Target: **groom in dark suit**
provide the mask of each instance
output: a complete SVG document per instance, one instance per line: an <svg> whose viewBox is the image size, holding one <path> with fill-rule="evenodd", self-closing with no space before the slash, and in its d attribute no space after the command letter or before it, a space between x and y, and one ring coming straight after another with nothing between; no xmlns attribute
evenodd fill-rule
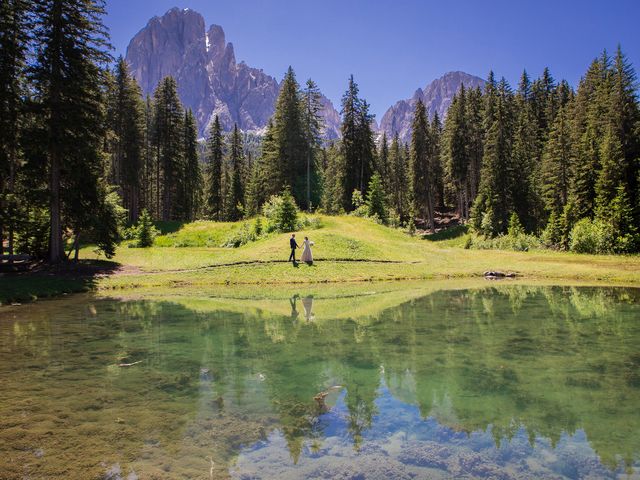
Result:
<svg viewBox="0 0 640 480"><path fill-rule="evenodd" d="M298 249L299 247L295 239L295 234L292 234L290 241L291 253L288 261L293 261L291 262L296 263L295 255L297 247Z"/></svg>

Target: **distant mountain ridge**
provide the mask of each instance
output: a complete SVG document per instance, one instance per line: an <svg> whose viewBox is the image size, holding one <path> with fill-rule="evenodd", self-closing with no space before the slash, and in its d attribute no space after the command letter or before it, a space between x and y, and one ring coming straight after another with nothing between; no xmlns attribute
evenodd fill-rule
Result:
<svg viewBox="0 0 640 480"><path fill-rule="evenodd" d="M409 142L411 135L411 125L416 102L420 98L425 105L429 118L433 118L436 111L442 120L445 117L454 95L458 92L463 84L467 88L484 88L486 82L481 78L459 71L447 73L427 85L424 89L418 88L412 97L406 100L401 100L387 110L380 122L380 133L385 132L389 138L398 133L400 139L404 142Z"/></svg>
<svg viewBox="0 0 640 480"><path fill-rule="evenodd" d="M244 131L262 133L273 113L280 86L277 80L263 71L236 60L233 44L227 43L223 27L213 24L206 30L203 16L192 9L180 9L176 7L159 17L154 17L133 37L127 49L126 59L144 94L152 94L161 79L171 74L178 82L178 92L183 103L194 112L198 123L200 136L204 136L215 116L219 116L223 129L229 132L235 123ZM379 123L373 122L374 129L380 133L385 132L390 138L397 132L404 143L410 141L413 112L418 97L424 102L430 117L437 112L443 119L454 95L463 83L468 88L484 87L485 81L481 78L459 71L447 73L429 84L423 89L418 88L411 99L399 101L386 111ZM323 96L321 100L323 107L321 113L325 122L324 138L328 140L340 138L340 115L330 100Z"/></svg>
<svg viewBox="0 0 640 480"><path fill-rule="evenodd" d="M231 130L235 122L243 131L259 131L265 128L274 111L279 89L278 81L261 70L236 61L233 44L226 42L225 34L221 26L213 25L206 31L203 16L194 10L173 8L160 17L153 17L148 23L131 41L127 49L126 58L133 74L145 94L152 94L160 80L170 74L176 79L180 97L185 106L192 109L196 117L201 135L205 134L214 117L218 115L224 130ZM322 97L322 104L326 127L324 136L329 139L337 138L339 131L339 115L328 98Z"/></svg>

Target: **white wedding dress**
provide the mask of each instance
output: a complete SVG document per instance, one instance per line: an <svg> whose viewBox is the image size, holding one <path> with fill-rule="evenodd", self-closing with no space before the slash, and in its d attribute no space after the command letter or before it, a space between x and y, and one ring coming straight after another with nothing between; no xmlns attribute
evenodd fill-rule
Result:
<svg viewBox="0 0 640 480"><path fill-rule="evenodd" d="M314 244L314 243L306 239L303 243L303 250L301 258L301 261L307 263L312 263L313 261L313 257L312 253L311 248Z"/></svg>

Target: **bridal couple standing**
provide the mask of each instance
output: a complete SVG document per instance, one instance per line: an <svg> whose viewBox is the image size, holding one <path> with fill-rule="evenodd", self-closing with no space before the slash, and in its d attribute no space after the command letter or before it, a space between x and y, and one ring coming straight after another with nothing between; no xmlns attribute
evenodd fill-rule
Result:
<svg viewBox="0 0 640 480"><path fill-rule="evenodd" d="M308 237L305 237L302 248L303 248L302 256L301 257L301 261L309 264L313 264L313 259L311 247L315 244L309 240ZM289 260L295 264L297 263L295 257L296 249L300 248L295 238L295 234L291 234L290 243L291 252Z"/></svg>

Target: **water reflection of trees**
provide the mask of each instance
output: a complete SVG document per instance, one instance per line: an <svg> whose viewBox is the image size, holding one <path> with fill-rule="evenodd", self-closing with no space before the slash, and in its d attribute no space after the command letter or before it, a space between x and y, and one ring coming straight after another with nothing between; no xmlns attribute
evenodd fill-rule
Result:
<svg viewBox="0 0 640 480"><path fill-rule="evenodd" d="M115 364L121 358L146 361L138 376L111 370L106 377L111 402L144 386L148 391L138 411L151 407L157 412L180 412L180 422L156 427L165 442L176 442L196 423L216 415L226 415L234 421L226 427L231 433L220 432L227 460L242 446L262 438L275 427L284 433L293 459L297 458L305 441L322 442L321 412L312 397L333 385L342 385L347 416L345 423L357 448L378 412L376 404L382 382L398 400L419 406L422 416L431 416L454 429L470 432L491 427L497 442L511 437L524 426L531 437L542 436L557 442L562 434L584 429L592 446L605 462L614 464L617 455L629 462L640 450L640 422L636 410L640 397L638 345L638 291L627 289L503 286L496 288L439 292L388 308L361 321L354 310L352 319L315 318L313 322L302 321L302 315L273 313L247 301L244 310L241 305L196 311L178 303L153 301L96 303L97 316L87 314L79 335L88 339L85 350L105 352L97 357ZM23 323L13 333L13 351L63 361L68 353L62 343L56 344L51 335L33 336L33 329L52 329L52 322ZM291 311L306 310L299 299L291 299Z"/></svg>

